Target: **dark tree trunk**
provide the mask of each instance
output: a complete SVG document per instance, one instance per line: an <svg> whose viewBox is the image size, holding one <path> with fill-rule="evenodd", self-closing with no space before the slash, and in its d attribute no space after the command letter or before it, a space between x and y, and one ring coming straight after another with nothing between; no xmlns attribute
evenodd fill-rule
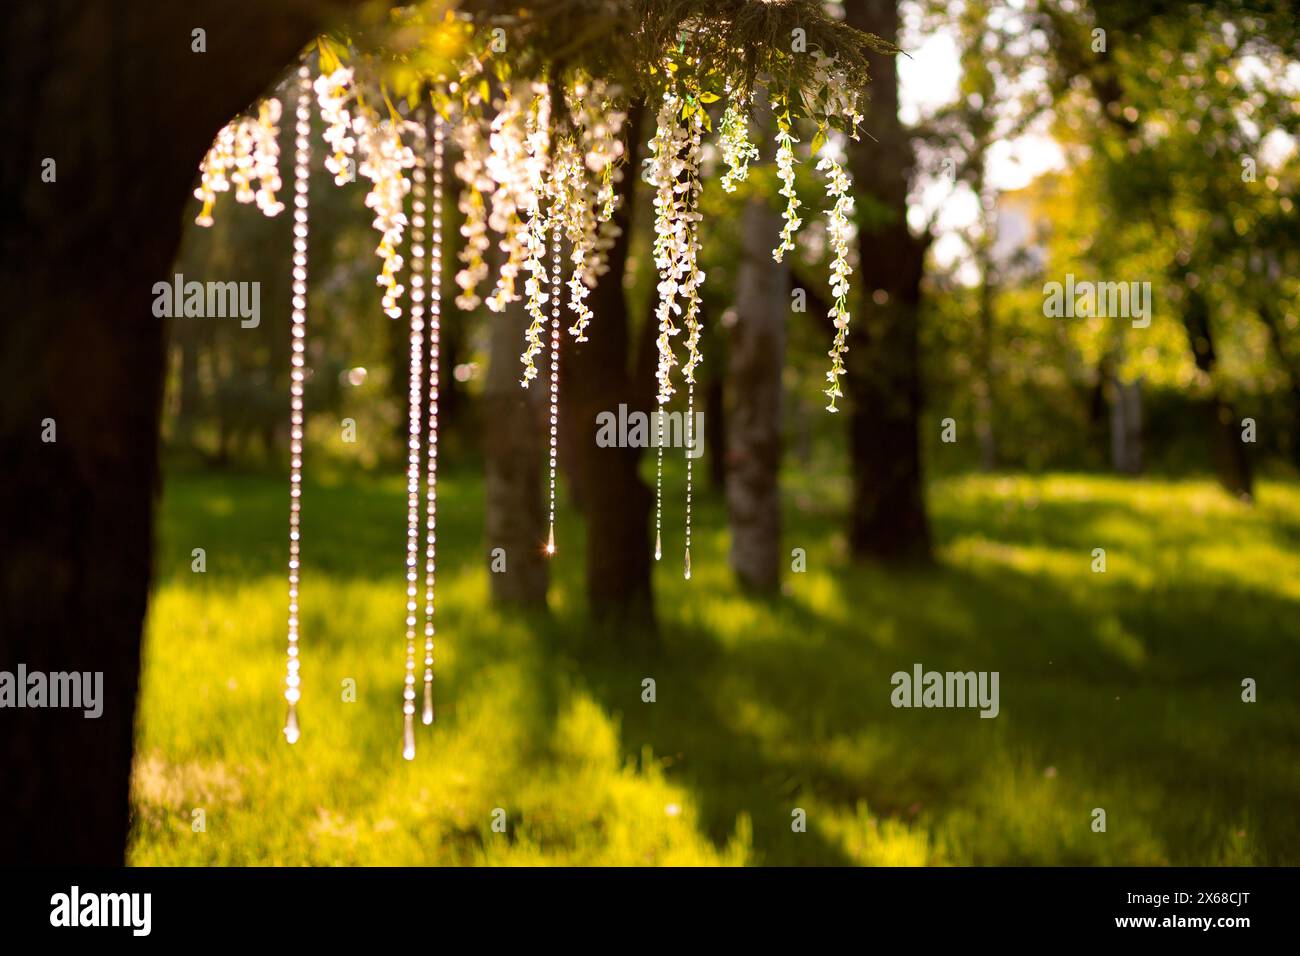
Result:
<svg viewBox="0 0 1300 956"><path fill-rule="evenodd" d="M1110 424L1108 417L1109 409L1109 396L1114 374L1114 356L1108 352L1102 354L1097 364L1094 381L1081 391L1081 401L1085 417L1087 447L1090 455L1099 463L1106 461L1109 453L1108 439Z"/></svg>
<svg viewBox="0 0 1300 956"><path fill-rule="evenodd" d="M519 360L530 319L521 302L514 303L503 313L488 316L490 332L489 361L483 396L483 448L485 467L485 523L490 562L495 548L505 550L505 571L498 571L488 564L493 598L510 605L545 606L549 576L545 548L548 533L546 501L544 495L547 444L546 407L548 372L545 361L538 364L539 374L526 390L520 385L523 369Z"/></svg>
<svg viewBox="0 0 1300 956"><path fill-rule="evenodd" d="M1289 434L1290 444L1289 451L1295 465L1300 468L1300 362L1293 357L1288 349L1281 317L1272 302L1260 298L1257 308L1259 317L1268 330L1270 341L1278 359L1287 376L1289 400L1292 411L1292 427Z"/></svg>
<svg viewBox="0 0 1300 956"><path fill-rule="evenodd" d="M253 0L182 4L33 0L8 5L0 62L6 92L3 118L9 139L0 155L0 200L3 204L0 295L9 306L0 329L0 368L7 396L0 413L0 524L6 538L0 585L0 667L103 673L103 716L88 720L77 710L31 709L5 711L4 782L0 790L0 859L10 862L122 864L128 836L129 782L142 627L151 572L154 499L159 485L157 445L165 349L164 325L152 312L152 285L168 276L179 242L183 211L204 152L220 126L259 95L311 36L328 9L300 4L278 15ZM191 53L191 29L207 30L207 53ZM41 182L42 162L56 160L57 182ZM43 418L56 422L56 442L41 441Z"/></svg>
<svg viewBox="0 0 1300 956"><path fill-rule="evenodd" d="M919 435L922 392L918 331L920 285L929 237L913 238L906 221L908 180L914 160L908 134L898 118L898 87L895 60L890 56L871 54L872 94L861 142L850 144L849 161L857 193L873 201L859 203L859 208L883 208L887 218L864 222L859 234L862 309L853 326L845 379L852 459L851 550L854 557L923 564L931 560L931 538L925 503ZM845 5L848 23L892 42L898 39L899 16L896 0L851 0Z"/></svg>
<svg viewBox="0 0 1300 956"><path fill-rule="evenodd" d="M1205 392L1200 402L1210 442L1211 457L1220 485L1235 497L1249 499L1252 495L1253 481L1251 464L1240 435L1240 422L1231 402L1223 395L1215 378L1217 358L1210 321L1210 305L1200 289L1189 285L1186 270L1180 276L1187 291L1183 312L1183 319L1195 363L1205 379Z"/></svg>
<svg viewBox="0 0 1300 956"><path fill-rule="evenodd" d="M772 261L770 252L780 232L781 220L762 196L748 200L742 219L743 258L738 271L736 308L738 317L730 336L728 376L732 390L731 413L728 419L727 498L731 536L730 563L742 586L767 593L779 589L781 558L781 505L779 483L782 416L782 372L784 367L786 311L788 307L789 267Z"/></svg>
<svg viewBox="0 0 1300 956"><path fill-rule="evenodd" d="M460 426L464 401L463 388L454 375L464 348L464 333L465 321L463 316L449 301L444 304L444 313L441 324L439 358L439 414L440 426L453 431Z"/></svg>
<svg viewBox="0 0 1300 956"><path fill-rule="evenodd" d="M637 349L633 349L634 336L622 281L627 260L635 182L639 173L638 151L642 110L636 107L628 117L627 161L619 188L624 199L615 217L623 232L609 253L609 270L587 300L595 316L587 342L578 344L566 339L561 366L561 427L567 434L566 449L571 450L567 466L580 486L586 522L586 565L588 601L594 620L639 633L652 633L654 620L651 580L651 550L649 516L653 499L639 472L642 448L600 447L595 442L597 417L602 411L617 414L620 403L632 410L652 413L654 380L652 371L653 325L645 322Z"/></svg>

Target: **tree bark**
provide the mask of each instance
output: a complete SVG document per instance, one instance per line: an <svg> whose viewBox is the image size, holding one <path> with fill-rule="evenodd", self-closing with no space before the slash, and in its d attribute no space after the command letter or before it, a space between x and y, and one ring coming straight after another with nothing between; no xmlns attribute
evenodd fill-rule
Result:
<svg viewBox="0 0 1300 956"><path fill-rule="evenodd" d="M1217 356L1211 327L1209 302L1198 288L1188 282L1188 273L1183 269L1181 279L1187 291L1183 313L1183 320L1196 367L1204 375L1205 395L1200 401L1210 443L1211 458L1220 484L1228 492L1238 498L1251 499L1253 490L1252 467L1244 445L1240 438L1239 419L1232 404L1223 394L1215 378Z"/></svg>
<svg viewBox="0 0 1300 956"><path fill-rule="evenodd" d="M1267 300L1266 294L1257 298L1257 313L1268 332L1271 345L1287 377L1289 401L1292 412L1292 427L1289 434L1290 444L1289 451L1295 466L1300 467L1300 362L1293 357L1288 349L1281 317L1272 302Z"/></svg>
<svg viewBox="0 0 1300 956"><path fill-rule="evenodd" d="M858 195L872 200L858 206L883 208L885 215L864 222L859 233L862 309L851 335L846 382L852 463L852 507L849 538L853 557L908 563L928 563L931 559L931 538L925 503L919 434L922 391L918 331L921 277L929 236L913 237L906 220L908 182L914 159L908 133L899 119L896 65L892 56L871 54L872 96L861 142L849 144L849 162ZM897 0L852 0L845 5L848 24L896 43L899 26Z"/></svg>
<svg viewBox="0 0 1300 956"><path fill-rule="evenodd" d="M781 559L781 508L779 474L781 457L782 391L789 278L789 265L773 263L770 252L780 231L781 219L761 196L749 199L742 216L742 258L737 277L737 321L730 332L728 376L732 395L727 425L728 442L727 497L731 538L730 563L742 586L758 591L771 593L779 588Z"/></svg>
<svg viewBox="0 0 1300 956"><path fill-rule="evenodd" d="M3 204L0 294L11 307L0 327L0 369L8 394L0 416L0 525L8 538L0 581L0 667L47 671L103 672L103 716L87 720L78 709L7 710L3 752L5 783L0 789L0 859L11 862L122 864L127 843L130 773L142 626L151 571L154 497L158 488L158 432L165 349L164 323L152 313L152 285L166 278L179 244L181 217L203 155L220 126L259 95L311 36L332 5L286 4L273 11L254 1L149 5L93 0L65 3L29 0L8 6L0 63L6 93L3 120L10 137L0 158L0 200ZM206 28L207 53L191 53L191 29ZM57 181L41 182L44 159L56 161ZM42 442L42 421L54 419L56 442Z"/></svg>
<svg viewBox="0 0 1300 956"><path fill-rule="evenodd" d="M546 362L539 364L539 374L527 389L520 386L522 367L519 360L530 319L521 302L512 303L504 313L489 315L489 364L484 385L483 432L485 471L485 523L490 562L497 548L505 550L505 571L498 571L488 564L493 599L512 605L545 606L549 576L545 548L548 533L546 500L543 495L547 449L546 399L549 391Z"/></svg>
<svg viewBox="0 0 1300 956"><path fill-rule="evenodd" d="M618 187L623 200L614 218L623 231L609 252L609 270L587 300L596 317L587 343L566 342L561 365L561 426L567 433L571 459L565 464L581 487L586 524L586 581L588 602L594 620L637 636L654 633L649 515L653 499L639 472L642 448L597 446L595 439L597 414L617 411L621 403L631 411L653 412L653 324L643 322L639 338L634 336L622 279L626 268L643 109L635 108L628 113L625 175Z"/></svg>

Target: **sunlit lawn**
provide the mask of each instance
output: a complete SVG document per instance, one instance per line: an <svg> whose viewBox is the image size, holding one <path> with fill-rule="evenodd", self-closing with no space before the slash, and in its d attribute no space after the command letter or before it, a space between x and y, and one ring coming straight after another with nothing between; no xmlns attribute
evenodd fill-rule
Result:
<svg viewBox="0 0 1300 956"><path fill-rule="evenodd" d="M445 479L440 497L437 725L422 729L415 762L399 757L403 632L404 489L400 479L346 479L305 489L302 742L291 748L281 738L287 496L282 482L258 477L169 477L146 650L134 798L134 864L1227 864L1300 862L1300 487L1264 482L1254 508L1228 501L1207 482L1169 483L1072 476L951 478L930 489L942 566L924 575L850 565L840 524L843 485L791 470L785 547L807 550L807 573L787 575L784 597L769 601L742 596L727 573L725 515L719 502L700 495L693 580L683 581L673 544L656 574L662 649L657 658L631 653L615 636L591 637L585 624L579 524L568 516L560 530L550 619L518 617L491 605L480 486L470 470ZM1000 671L1001 715L989 721L973 710L893 709L889 675L919 662L928 669ZM191 549L206 548L207 573L191 573ZM1258 680L1258 703L1242 703L1241 681ZM1093 573L1093 548L1106 549L1107 573ZM1092 832L1093 808L1106 809L1107 832ZM641 701L645 677L656 680L657 702ZM793 809L807 811L807 832L792 831ZM343 702L344 679L356 680L357 702ZM492 831L494 809L505 810L506 833Z"/></svg>

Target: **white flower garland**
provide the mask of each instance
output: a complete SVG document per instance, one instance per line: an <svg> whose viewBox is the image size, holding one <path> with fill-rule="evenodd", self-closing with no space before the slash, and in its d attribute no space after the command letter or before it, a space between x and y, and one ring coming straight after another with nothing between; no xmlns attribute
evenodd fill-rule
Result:
<svg viewBox="0 0 1300 956"><path fill-rule="evenodd" d="M795 170L794 143L799 142L791 133L789 121L784 115L778 114L776 139L778 148L776 155L777 172L782 184L779 194L787 199L787 204L783 214L784 224L777 247L772 251L773 259L778 263L782 261L784 253L795 249L794 236L802 222L798 214L799 202L795 188Z"/></svg>
<svg viewBox="0 0 1300 956"><path fill-rule="evenodd" d="M682 369L684 380L693 385L695 368L703 361L699 349L701 330L699 321L700 289L706 275L698 269L699 247L699 225L703 217L699 209L699 201L702 190L700 175L702 143L703 113L698 111L691 115L682 164L686 182L677 186L683 194L683 207L681 215L685 225L685 236L680 248L679 273L681 277L680 294L687 301L683 322L687 335L686 340L687 360Z"/></svg>
<svg viewBox="0 0 1300 956"><path fill-rule="evenodd" d="M654 260L659 277L657 289L659 297L655 315L659 333L656 340L658 355L656 378L658 382L657 401L662 406L669 401L674 390L671 381L671 369L677 362L672 346L672 337L680 333L672 318L682 310L675 300L680 288L682 261L688 238L684 203L679 197L685 186L677 181L685 166L681 156L687 137L679 118L681 100L673 91L665 92L658 115L655 133L649 145L650 156L646 160L645 180L656 189L654 201L655 217Z"/></svg>
<svg viewBox="0 0 1300 956"><path fill-rule="evenodd" d="M503 84L502 96L496 103L497 113L492 121L486 170L497 186L492 192L489 226L502 237L498 247L505 255L493 291L484 301L491 311L500 312L520 297L516 289L516 281L527 254L527 222L522 214L526 210L534 174L527 146L527 128L524 101L510 83Z"/></svg>
<svg viewBox="0 0 1300 956"><path fill-rule="evenodd" d="M210 227L214 221L212 214L218 192L227 192L234 184L236 201L246 204L255 201L259 209L267 216L275 216L285 208L275 195L283 187L278 170L279 157L278 124L281 114L281 102L275 98L268 98L259 105L257 117L241 117L228 123L219 133L200 165L201 180L193 195L204 203L195 221L201 227Z"/></svg>
<svg viewBox="0 0 1300 956"><path fill-rule="evenodd" d="M360 174L371 181L372 187L364 203L376 214L372 224L381 234L381 240L375 251L384 262L375 283L385 288L382 303L385 313L391 318L400 318L402 314L400 299L404 289L395 279L404 261L398 251L407 222L403 203L411 185L402 170L415 166L414 152L401 141L402 128L410 124L390 119L367 124L359 143L363 158L359 168Z"/></svg>
<svg viewBox="0 0 1300 956"><path fill-rule="evenodd" d="M464 185L458 196L458 207L464 218L460 231L466 241L458 255L465 267L457 273L455 280L461 291L454 301L461 310L472 311L481 303L476 287L488 276L489 269L484 257L490 246L487 205L484 200L484 192L493 192L494 184L486 169L489 152L489 127L482 114L482 102L477 91L468 95L459 123L454 128L453 137L461 151L461 159L455 164L454 172Z"/></svg>
<svg viewBox="0 0 1300 956"><path fill-rule="evenodd" d="M545 262L550 226L547 205L547 170L550 165L550 123L551 107L549 91L543 83L534 87L534 99L529 111L527 144L531 174L535 176L530 185L527 209L526 255L523 267L527 274L524 291L527 312L532 320L525 334L527 346L520 358L525 370L520 384L525 388L537 374L535 358L543 350L542 335L547 323L547 316L544 307L550 298L547 289L549 278Z"/></svg>
<svg viewBox="0 0 1300 956"><path fill-rule="evenodd" d="M759 159L759 149L748 139L748 116L744 108L733 98L729 102L720 122L718 141L723 160L727 167L720 179L720 187L724 192L731 193L735 191L737 182L747 181L750 162Z"/></svg>
<svg viewBox="0 0 1300 956"><path fill-rule="evenodd" d="M827 193L835 201L827 216L828 237L834 256L831 265L831 292L835 300L828 314L832 318L836 331L832 347L828 354L833 365L827 373L828 386L825 393L829 399L827 411L836 412L836 399L843 396L838 379L844 374L843 354L847 351L846 340L850 318L846 302L850 287L849 278L852 270L848 262L848 244L854 230L848 217L853 207L848 176L839 163L827 154L817 164L817 169L827 173Z"/></svg>
<svg viewBox="0 0 1300 956"><path fill-rule="evenodd" d="M552 177L553 212L570 244L570 260L573 267L567 285L569 292L569 304L576 320L569 331L580 342L587 341L584 331L593 316L585 301L589 291L583 280L588 252L595 246L597 226L594 207L594 194L589 187L586 170L577 145L572 137L565 137L556 146Z"/></svg>
<svg viewBox="0 0 1300 956"><path fill-rule="evenodd" d="M612 220L619 201L616 186L623 174L618 164L624 153L622 130L626 122L626 111L617 105L622 93L617 86L598 80L576 82L570 109L580 133L582 160L587 175L583 175L582 208L584 234L580 258L576 250L573 257L574 270L581 272L581 280L589 290L594 288L600 276L608 271L608 253L622 229ZM569 330L582 341L586 322Z"/></svg>
<svg viewBox="0 0 1300 956"><path fill-rule="evenodd" d="M367 124L364 113L358 112L354 118L346 107L354 94L352 87L353 72L350 68L338 67L332 73L319 75L313 84L321 117L325 125L323 140L332 147L332 152L325 160L325 168L334 174L336 185L343 185L353 179L352 159L357 141L356 136L362 134Z"/></svg>

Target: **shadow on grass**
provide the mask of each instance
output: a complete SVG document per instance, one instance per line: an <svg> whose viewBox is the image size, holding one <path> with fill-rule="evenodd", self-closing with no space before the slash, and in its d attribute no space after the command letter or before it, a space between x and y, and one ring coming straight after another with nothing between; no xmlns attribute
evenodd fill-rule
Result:
<svg viewBox="0 0 1300 956"><path fill-rule="evenodd" d="M786 864L851 862L838 843L790 830L791 811L807 799L849 815L865 804L873 814L938 829L955 810L980 807L1006 817L982 822L993 835L976 846L967 862L1135 862L1122 850L1096 853L1044 819L1036 839L1059 845L998 853L996 831L1015 827L1019 807L979 804L1014 761L1027 761L1030 773L1067 780L1058 814L1088 833L1091 809L1104 801L1136 847L1144 840L1155 845L1155 861L1188 864L1224 861L1216 845L1247 820L1262 863L1295 859L1300 833L1290 807L1300 793L1300 778L1281 758L1297 745L1295 631L1298 602L1253 587L1173 580L1137 585L1114 575L1031 573L994 560L973 569L950 562L929 573L897 573L873 567L836 567L829 609L801 599L799 582L787 597L765 600L728 592L724 597L766 624L753 639L686 624L666 614L664 653L632 662L613 645L587 647L581 673L607 710L620 715L625 753L633 758L649 747L696 796L708 837L723 842L742 812L754 819L754 846L762 863ZM930 670L999 670L1002 711L998 720L981 720L971 711L893 709L889 676L916 663ZM1098 507L1073 502L1040 506L1031 526L993 532L974 519L944 522L943 537L965 536L1065 550L1087 567L1090 522L1099 520ZM1266 683L1280 706L1265 710L1242 702L1241 679L1252 675ZM1150 514L1111 502L1099 518L1149 526ZM1158 539L1215 540L1214 531L1194 526L1159 530ZM637 698L643 676L655 677L659 700L650 706Z"/></svg>
<svg viewBox="0 0 1300 956"><path fill-rule="evenodd" d="M656 765L693 794L699 827L716 847L728 843L744 815L753 821L753 855L764 864L848 864L864 860L845 832L893 822L915 831L926 861L969 863L1232 862L1231 834L1248 831L1250 862L1295 862L1300 843L1293 807L1300 791L1296 601L1268 587L1268 578L1207 567L1197 555L1230 539L1243 572L1293 550L1297 526L1288 512L1210 502L1204 515L1186 515L1148 488L1140 499L1114 486L1097 502L1054 496L1030 480L1001 495L995 480L941 491L935 510L943 561L930 573L903 573L845 563L837 524L816 512L791 515L791 536L807 547L810 573L788 575L784 595L766 600L739 593L726 570L724 516L717 500L698 499L695 581L659 574L660 651L650 654L628 634L593 629L584 613L582 549L566 546L552 566L552 615L503 614L510 626L500 633L482 625L477 585L448 603L456 667L438 686L444 719L472 721L460 708L508 660L531 699L493 712L527 725L509 728L536 767L546 768L562 715L586 695L617 720L623 760ZM265 478L187 478L170 489L158 569L161 585L189 579L192 547L205 547L209 565L242 579L283 573L287 494ZM405 538L401 476L388 480L308 487L304 503L305 581L332 577L393 586L396 621ZM890 676L917 663L929 670L999 671L1001 715L984 721L972 710L899 710L890 705ZM440 574L486 575L481 484L449 470L440 493ZM1089 812L1106 806L1114 825L1105 842L1089 834ZM1100 540L1110 549L1112 568L1103 576L1089 571L1090 553ZM1239 683L1247 676L1260 681L1260 704L1242 704ZM388 722L379 721L366 751L391 749ZM566 515L558 531L564 543L582 541L580 522ZM384 700L397 700L399 674L385 670ZM351 640L346 628L319 627L323 640ZM791 831L796 807L810 815L806 834ZM655 680L655 703L641 699L646 678ZM326 595L308 613L333 615ZM484 836L468 823L463 839L476 844ZM492 785L507 794L512 782L502 777Z"/></svg>

